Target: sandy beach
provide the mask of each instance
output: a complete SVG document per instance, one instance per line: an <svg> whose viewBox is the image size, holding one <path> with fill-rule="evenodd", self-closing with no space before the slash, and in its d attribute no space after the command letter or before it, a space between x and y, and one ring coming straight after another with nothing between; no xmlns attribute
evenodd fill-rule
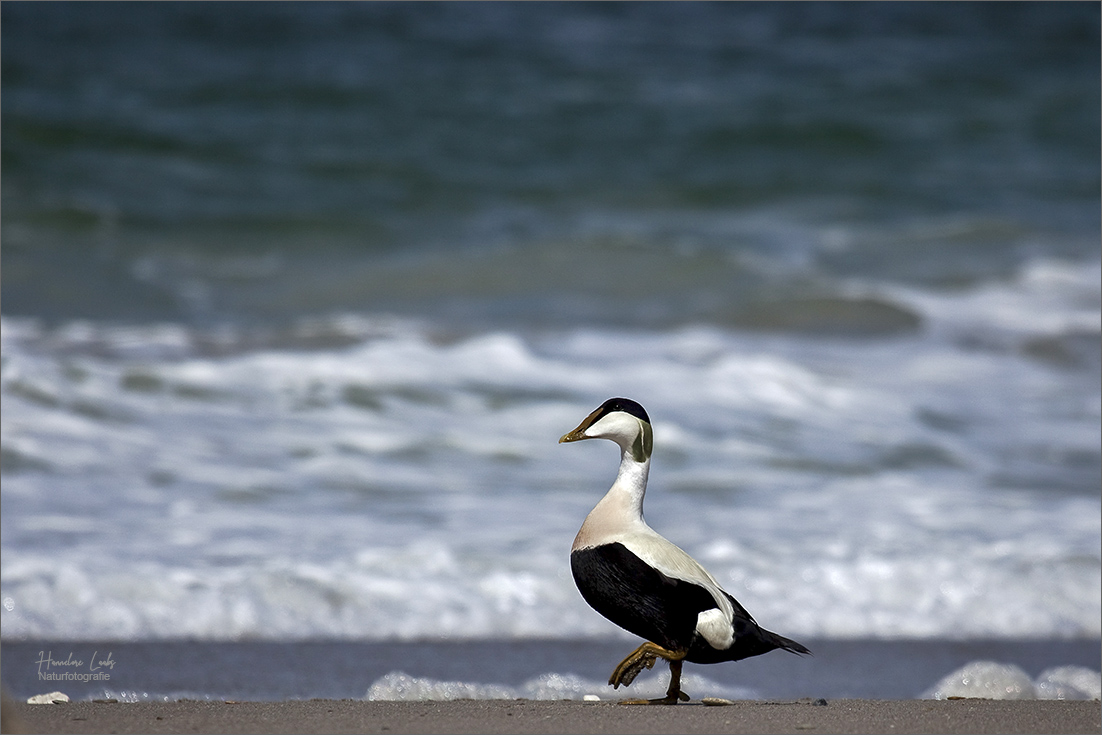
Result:
<svg viewBox="0 0 1102 735"><path fill-rule="evenodd" d="M970 699L947 701L919 700L805 700L781 702L741 701L721 706L707 706L696 702L672 707L635 707L604 703L514 700L430 702L372 702L349 700L320 700L273 702L204 702L138 703L86 702L50 705L9 704L4 719L14 716L19 731L66 733L177 733L181 732L280 733L671 733L1098 733L1102 727L1102 707L1098 701L1001 701Z"/></svg>

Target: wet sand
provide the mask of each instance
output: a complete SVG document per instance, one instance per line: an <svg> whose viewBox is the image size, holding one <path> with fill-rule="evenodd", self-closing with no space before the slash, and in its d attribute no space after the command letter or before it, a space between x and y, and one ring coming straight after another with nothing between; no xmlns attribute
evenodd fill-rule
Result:
<svg viewBox="0 0 1102 735"><path fill-rule="evenodd" d="M1102 706L1098 701L888 700L741 701L721 706L708 706L696 702L669 707L639 707L600 702L509 700L430 702L371 702L351 700L321 700L270 702L205 702L135 703L87 702L41 705L7 704L4 719L24 732L85 733L208 733L643 733L965 733L1099 733L1102 729Z"/></svg>

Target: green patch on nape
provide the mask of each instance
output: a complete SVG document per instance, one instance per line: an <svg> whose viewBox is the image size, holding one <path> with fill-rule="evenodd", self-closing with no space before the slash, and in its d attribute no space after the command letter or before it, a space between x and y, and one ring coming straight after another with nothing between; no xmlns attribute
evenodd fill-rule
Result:
<svg viewBox="0 0 1102 735"><path fill-rule="evenodd" d="M653 450L653 437L652 428L649 423L639 420L641 431L634 440L631 451L634 460L641 463L649 459Z"/></svg>

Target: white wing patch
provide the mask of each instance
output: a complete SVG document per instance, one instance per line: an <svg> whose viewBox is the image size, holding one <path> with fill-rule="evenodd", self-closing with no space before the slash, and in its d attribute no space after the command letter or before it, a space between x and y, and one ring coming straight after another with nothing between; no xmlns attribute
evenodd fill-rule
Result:
<svg viewBox="0 0 1102 735"><path fill-rule="evenodd" d="M694 584L704 588L711 594L716 603L716 607L700 612L695 629L710 645L718 650L727 650L733 642L733 626L734 608L715 578L688 554L645 524L633 533L617 534L617 539L646 563L667 576Z"/></svg>
<svg viewBox="0 0 1102 735"><path fill-rule="evenodd" d="M718 650L727 650L733 642L733 628L731 619L724 615L723 611L717 608L713 608L699 613L695 629L712 647Z"/></svg>

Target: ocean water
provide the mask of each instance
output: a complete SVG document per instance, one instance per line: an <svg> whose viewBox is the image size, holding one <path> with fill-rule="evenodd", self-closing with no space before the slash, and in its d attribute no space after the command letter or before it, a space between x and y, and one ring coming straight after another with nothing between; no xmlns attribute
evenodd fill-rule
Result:
<svg viewBox="0 0 1102 735"><path fill-rule="evenodd" d="M0 618L3 641L435 641L632 640L583 604L567 571L572 535L614 478L618 456L610 443L557 446L557 438L613 394L638 399L654 419L656 447L645 514L653 527L697 557L767 627L800 640L1098 640L1102 615L1102 342L1099 9L1095 4L277 4L2 4L2 211ZM950 669L913 683L916 695Z"/></svg>
<svg viewBox="0 0 1102 735"><path fill-rule="evenodd" d="M190 699L254 701L321 698L413 701L468 699L616 699L664 696L669 674L665 664L643 672L629 688L616 690L606 684L609 671L634 646L623 641L591 639L487 639L467 641L368 642L358 641L79 641L3 642L5 691L19 700L60 690L73 700L116 699L122 702L167 701ZM977 696L1000 699L1098 699L1102 676L1098 670L1099 646L1097 640L850 640L804 639L815 654L811 657L774 653L723 666L686 666L683 688L695 701L705 697L778 701L851 698L902 699Z"/></svg>

